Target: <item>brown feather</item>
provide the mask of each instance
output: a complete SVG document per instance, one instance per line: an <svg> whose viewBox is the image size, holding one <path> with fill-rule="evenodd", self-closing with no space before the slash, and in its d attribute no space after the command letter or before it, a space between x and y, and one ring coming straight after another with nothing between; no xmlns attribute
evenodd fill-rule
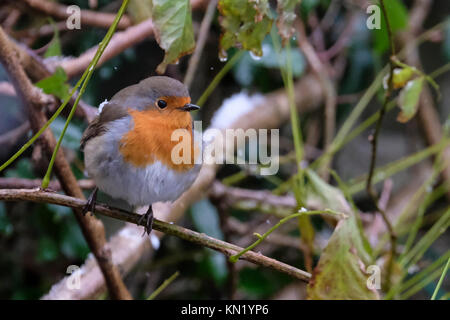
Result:
<svg viewBox="0 0 450 320"><path fill-rule="evenodd" d="M107 124L112 121L120 119L129 115L126 108L120 105L110 102L104 106L102 112L92 121L84 132L80 144L80 149L83 150L85 145L90 139L103 134L107 129Z"/></svg>

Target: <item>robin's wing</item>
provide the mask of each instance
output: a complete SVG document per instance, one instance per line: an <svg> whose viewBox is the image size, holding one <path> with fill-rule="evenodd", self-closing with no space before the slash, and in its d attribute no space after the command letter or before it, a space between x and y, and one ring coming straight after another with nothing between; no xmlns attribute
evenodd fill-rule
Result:
<svg viewBox="0 0 450 320"><path fill-rule="evenodd" d="M107 129L107 124L112 121L120 119L128 115L127 109L121 105L114 103L110 102L104 106L101 113L92 121L84 132L80 144L80 149L83 150L85 145L90 139L100 135L104 133Z"/></svg>

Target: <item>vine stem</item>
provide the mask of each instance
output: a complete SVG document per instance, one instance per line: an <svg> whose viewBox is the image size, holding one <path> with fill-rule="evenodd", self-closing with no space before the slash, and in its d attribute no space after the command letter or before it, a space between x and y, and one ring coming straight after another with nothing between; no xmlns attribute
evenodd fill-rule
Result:
<svg viewBox="0 0 450 320"><path fill-rule="evenodd" d="M372 186L372 180L374 175L376 160L378 139L381 128L382 122L388 106L390 97L391 97L393 90L393 76L395 65L394 61L395 57L395 46L391 27L384 0L380 0L380 5L386 22L387 32L391 50L391 55L389 61L389 72L388 87L385 93L384 100L376 125L374 134L371 138L372 149L370 167L366 186L366 190L373 202L377 210L381 215L386 226L390 237L390 254L387 266L387 271L385 289L388 290L390 286L390 281L396 253L396 247L397 237L384 209L380 208L378 201L378 197Z"/></svg>
<svg viewBox="0 0 450 320"><path fill-rule="evenodd" d="M241 252L243 248L232 244L183 227L156 219L153 220L153 229L179 238L220 252L228 256ZM79 209L83 208L86 204L86 200L46 191L38 189L0 189L0 200L9 201L28 201L40 203L49 203ZM297 279L307 282L311 279L311 274L305 271L266 256L248 250L241 258L252 263L279 271ZM130 212L106 206L98 203L96 206L96 214L101 214L108 217L132 223L138 225L142 225L140 214Z"/></svg>
<svg viewBox="0 0 450 320"><path fill-rule="evenodd" d="M438 292L441 286L446 274L450 264L450 257L447 261L447 262L442 273L437 285L431 298L431 300L435 300Z"/></svg>
<svg viewBox="0 0 450 320"><path fill-rule="evenodd" d="M274 231L289 220L303 216L323 214L337 215L344 219L346 216L345 214L331 210L330 208L325 210L304 211L293 214L282 219L276 224L270 228L267 232L262 235L258 233L253 233L258 239L252 244L243 250L229 258L229 261L234 263L237 262L242 255L256 247L258 245Z"/></svg>
<svg viewBox="0 0 450 320"><path fill-rule="evenodd" d="M147 299L148 300L154 300L156 297L161 292L176 279L179 275L180 274L179 271L176 271L176 272L162 283Z"/></svg>

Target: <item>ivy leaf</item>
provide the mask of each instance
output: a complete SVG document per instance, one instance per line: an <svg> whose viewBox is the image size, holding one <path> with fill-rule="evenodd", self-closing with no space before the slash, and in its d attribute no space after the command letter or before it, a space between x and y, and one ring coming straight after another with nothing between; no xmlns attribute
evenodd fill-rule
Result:
<svg viewBox="0 0 450 320"><path fill-rule="evenodd" d="M52 19L49 19L50 23L52 26L54 30L54 34L52 40L51 40L47 49L44 54L45 59L46 58L54 56L62 56L62 52L61 47L59 36L59 31Z"/></svg>
<svg viewBox="0 0 450 320"><path fill-rule="evenodd" d="M333 233L321 255L318 263L313 272L312 278L307 287L307 298L317 300L334 300L338 299L363 300L378 300L379 296L376 290L367 288L367 281L370 276L366 270L370 262L367 258L369 256L365 251L354 215L339 221Z"/></svg>
<svg viewBox="0 0 450 320"><path fill-rule="evenodd" d="M398 98L398 104L401 110L401 111L397 118L397 121L404 123L410 120L414 116L417 111L419 102L420 95L423 87L424 77L418 77L418 78L408 81L405 87L401 91Z"/></svg>
<svg viewBox="0 0 450 320"><path fill-rule="evenodd" d="M291 38L295 31L293 27L293 23L296 17L295 11L296 5L300 3L300 0L278 0L277 7L277 11L278 15L276 23L278 28L279 33L282 39L284 44Z"/></svg>
<svg viewBox="0 0 450 320"><path fill-rule="evenodd" d="M406 27L408 22L408 12L405 6L402 1L396 0L388 0L390 1L385 1L385 5L388 17L391 27L393 33ZM380 29L373 29L374 35L374 49L376 53L382 54L389 49L389 42L386 23L385 18L382 12L380 6L380 18L381 20Z"/></svg>
<svg viewBox="0 0 450 320"><path fill-rule="evenodd" d="M159 74L164 73L168 64L175 63L183 56L194 51L195 47L194 33L192 23L191 8L189 0L152 0L151 12L154 26L156 39L161 48L165 50L165 54L163 62L159 64L156 70Z"/></svg>
<svg viewBox="0 0 450 320"><path fill-rule="evenodd" d="M272 19L270 16L270 8L267 0L250 0L246 1L238 0L220 0L218 5L221 16L219 21L222 29L222 34L220 40L220 47L219 56L222 60L227 58L226 50L232 47L241 47L245 50L248 50L257 56L262 56L262 51L261 44L265 37L270 31L272 23Z"/></svg>
<svg viewBox="0 0 450 320"><path fill-rule="evenodd" d="M330 185L319 177L316 173L307 168L306 173L310 185L307 190L307 194L308 202L318 202L323 204L327 208L347 214L348 217L339 221L334 231L321 255L318 263L313 272L313 276L307 287L307 295L308 299L330 300L335 299L379 299L378 293L367 288L367 280L370 274L366 274L366 269L372 260L371 255L371 248L364 234L358 217L346 200L344 195L341 190Z"/></svg>
<svg viewBox="0 0 450 320"><path fill-rule="evenodd" d="M61 100L65 100L69 94L69 86L66 82L68 78L63 68L57 67L55 71L52 75L41 80L35 84L35 85L43 90L47 94L52 94L56 96Z"/></svg>

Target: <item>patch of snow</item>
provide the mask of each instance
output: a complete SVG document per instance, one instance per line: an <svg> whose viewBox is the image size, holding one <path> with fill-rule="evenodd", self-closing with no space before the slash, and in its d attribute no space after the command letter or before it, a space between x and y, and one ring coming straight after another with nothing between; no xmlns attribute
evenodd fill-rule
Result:
<svg viewBox="0 0 450 320"><path fill-rule="evenodd" d="M215 113L212 119L211 123L212 127L219 128L227 128L231 127L233 123L244 115L248 113L254 109L254 107L260 104L264 101L263 95L259 94L255 94L251 96L245 91L241 91L241 92L233 95L229 98L224 100L221 106Z"/></svg>

